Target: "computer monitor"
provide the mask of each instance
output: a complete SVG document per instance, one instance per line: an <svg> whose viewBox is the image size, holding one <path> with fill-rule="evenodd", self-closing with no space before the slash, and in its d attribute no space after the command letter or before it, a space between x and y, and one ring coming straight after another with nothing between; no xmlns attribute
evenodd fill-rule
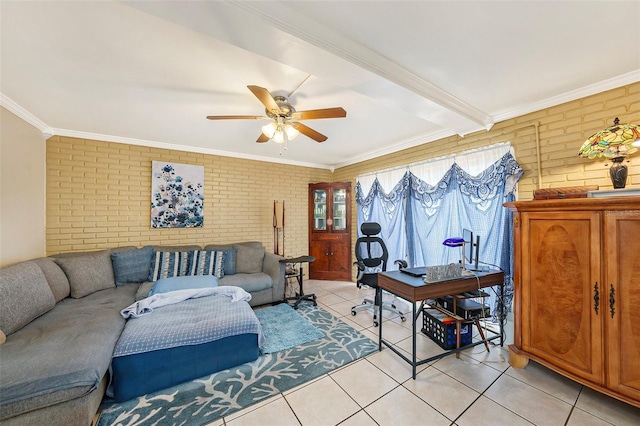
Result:
<svg viewBox="0 0 640 426"><path fill-rule="evenodd" d="M463 238L465 242L465 252L464 254L465 258L465 262L468 266L467 265L467 269L479 271L479 256L480 240L480 236L475 236L475 239L472 231L465 228L463 231Z"/></svg>

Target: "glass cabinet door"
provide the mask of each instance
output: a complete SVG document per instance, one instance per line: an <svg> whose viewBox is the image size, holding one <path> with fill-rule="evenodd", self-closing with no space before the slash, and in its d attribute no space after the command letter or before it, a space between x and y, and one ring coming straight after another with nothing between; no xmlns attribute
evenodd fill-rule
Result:
<svg viewBox="0 0 640 426"><path fill-rule="evenodd" d="M346 205L346 189L334 189L333 194L333 229L337 231L341 231L345 230L347 226Z"/></svg>
<svg viewBox="0 0 640 426"><path fill-rule="evenodd" d="M314 192L314 220L313 222L314 230L327 230L327 191L322 189L315 189Z"/></svg>

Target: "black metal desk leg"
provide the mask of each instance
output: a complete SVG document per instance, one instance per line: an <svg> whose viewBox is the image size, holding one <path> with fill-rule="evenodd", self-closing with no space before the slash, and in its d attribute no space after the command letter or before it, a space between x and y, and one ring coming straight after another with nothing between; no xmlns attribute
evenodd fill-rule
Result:
<svg viewBox="0 0 640 426"><path fill-rule="evenodd" d="M412 328L413 332L412 337L412 376L415 381L416 375L416 331L417 333L416 326L417 319L416 314L416 303L412 301L412 317L413 323Z"/></svg>
<svg viewBox="0 0 640 426"><path fill-rule="evenodd" d="M504 284L504 279L500 287L501 298L500 309L500 321L499 319L500 327L499 326L500 333L500 346L503 347L504 345L504 323L506 322L505 311L505 305Z"/></svg>
<svg viewBox="0 0 640 426"><path fill-rule="evenodd" d="M379 326L378 324L379 338L379 351L383 350L382 349L382 325L383 321L382 314L383 310L382 308L382 304L381 302L378 307L379 310L378 314L378 318ZM380 300L380 303L382 300L382 289L378 287L376 290L375 300Z"/></svg>

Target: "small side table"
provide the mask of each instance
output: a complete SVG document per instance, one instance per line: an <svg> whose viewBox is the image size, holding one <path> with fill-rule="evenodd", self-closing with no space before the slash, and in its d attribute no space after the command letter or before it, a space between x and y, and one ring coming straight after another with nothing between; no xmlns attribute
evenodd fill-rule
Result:
<svg viewBox="0 0 640 426"><path fill-rule="evenodd" d="M279 263L287 263L298 264L297 274L289 274L285 275L285 279L291 278L295 277L298 281L299 289L295 296L285 297L283 301L286 303L294 302L292 306L294 309L298 309L299 304L303 301L308 301L312 302L314 306L317 306L316 295L314 294L305 294L303 288L303 263L309 263L315 261L315 257L311 256L300 256L295 258L281 259Z"/></svg>

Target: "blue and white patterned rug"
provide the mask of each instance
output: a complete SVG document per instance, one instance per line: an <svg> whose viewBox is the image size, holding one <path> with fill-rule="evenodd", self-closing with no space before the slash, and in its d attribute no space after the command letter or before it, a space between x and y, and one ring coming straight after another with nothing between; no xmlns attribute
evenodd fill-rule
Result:
<svg viewBox="0 0 640 426"><path fill-rule="evenodd" d="M297 311L326 336L289 349L262 355L255 361L160 391L120 403L104 403L97 426L170 425L198 426L208 423L325 374L377 350L377 344L321 308L302 303Z"/></svg>

